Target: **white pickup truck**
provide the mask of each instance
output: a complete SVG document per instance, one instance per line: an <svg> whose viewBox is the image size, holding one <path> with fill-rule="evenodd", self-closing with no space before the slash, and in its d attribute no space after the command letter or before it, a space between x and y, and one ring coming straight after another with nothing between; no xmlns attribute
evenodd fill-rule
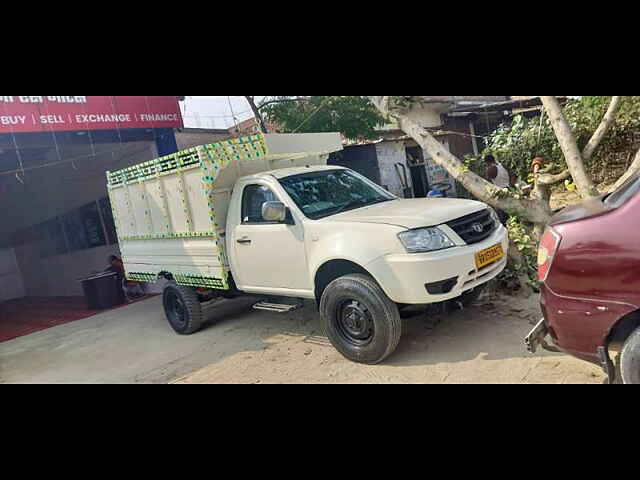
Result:
<svg viewBox="0 0 640 480"><path fill-rule="evenodd" d="M150 282L163 278L169 280L163 292L163 303L169 323L178 334L192 334L202 326L220 296L228 298L248 294L266 297L253 308L286 312L297 306L291 299L311 299L317 301L324 330L335 348L352 361L374 364L382 361L396 349L402 332L399 308L460 298L463 302L474 297L481 286L504 270L508 245L507 233L491 207L476 201L440 198L400 199L352 170L325 165L329 154L342 149L340 134L263 134L193 148L116 172L107 172L109 194L128 280Z"/></svg>

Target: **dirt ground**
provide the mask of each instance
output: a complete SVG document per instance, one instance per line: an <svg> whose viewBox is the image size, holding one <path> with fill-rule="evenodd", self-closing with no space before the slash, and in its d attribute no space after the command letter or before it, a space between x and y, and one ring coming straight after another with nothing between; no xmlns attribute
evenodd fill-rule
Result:
<svg viewBox="0 0 640 480"><path fill-rule="evenodd" d="M382 365L370 366L353 363L343 358L321 334L318 314L314 304L310 302L302 309L286 314L250 310L256 299L223 300L216 310L216 318L198 333L188 336L177 336L166 322L160 298L154 298L85 319L44 330L0 344L0 383L263 383L587 383L602 384L604 376L598 367L561 354L541 352L535 355L527 354L522 339L540 316L536 296L527 299L485 296L478 306L446 315L430 314L403 320L404 333L398 348Z"/></svg>
<svg viewBox="0 0 640 480"><path fill-rule="evenodd" d="M218 325L221 330L218 340L230 352L218 361L178 379L172 383L579 383L602 384L604 376L600 368L564 355L542 352L532 355L526 352L522 339L540 317L536 296L526 299L504 296L489 295L479 301L482 305L444 315L438 314L423 315L405 320L403 335L397 351L381 365L369 366L352 363L343 358L320 333L318 315L313 304L307 304L305 308L288 314L259 313L262 317L260 328L238 322L233 325Z"/></svg>

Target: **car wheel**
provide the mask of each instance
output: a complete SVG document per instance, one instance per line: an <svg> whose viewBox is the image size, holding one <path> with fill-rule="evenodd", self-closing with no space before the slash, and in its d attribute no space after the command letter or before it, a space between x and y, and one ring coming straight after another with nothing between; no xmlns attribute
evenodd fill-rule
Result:
<svg viewBox="0 0 640 480"><path fill-rule="evenodd" d="M627 339L620 355L620 372L621 378L624 384L640 384L640 328L637 328Z"/></svg>
<svg viewBox="0 0 640 480"><path fill-rule="evenodd" d="M323 292L320 304L321 323L327 336L333 345L344 357L355 362L367 364L376 364L381 362L395 350L401 337L402 326L398 307L371 277L360 274L354 274L341 277L330 283Z"/></svg>
<svg viewBox="0 0 640 480"><path fill-rule="evenodd" d="M163 293L163 304L166 316L171 326L178 334L185 335L189 335L198 331L204 322L204 316L198 296L197 291L193 288L178 285L174 283L170 283L165 286Z"/></svg>

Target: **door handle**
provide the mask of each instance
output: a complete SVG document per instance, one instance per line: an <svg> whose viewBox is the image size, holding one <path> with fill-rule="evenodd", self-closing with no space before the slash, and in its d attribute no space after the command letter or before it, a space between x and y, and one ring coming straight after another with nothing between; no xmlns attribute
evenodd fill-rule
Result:
<svg viewBox="0 0 640 480"><path fill-rule="evenodd" d="M251 244L251 240L249 238L245 237L242 238L237 240L237 243L242 244Z"/></svg>

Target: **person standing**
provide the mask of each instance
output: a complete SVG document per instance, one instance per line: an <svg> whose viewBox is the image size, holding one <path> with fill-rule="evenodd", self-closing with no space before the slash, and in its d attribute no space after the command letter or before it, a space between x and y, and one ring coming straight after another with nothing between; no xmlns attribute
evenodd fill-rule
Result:
<svg viewBox="0 0 640 480"><path fill-rule="evenodd" d="M487 179L493 183L500 188L508 188L511 186L511 182L509 173L505 167L500 163L496 161L493 155L487 155L485 158L485 162L487 166Z"/></svg>
<svg viewBox="0 0 640 480"><path fill-rule="evenodd" d="M486 174L487 179L500 188L509 188L511 185L511 179L508 171L502 164L496 161L493 155L489 154L484 158L487 169ZM502 224L505 225L509 217L507 213L499 209L496 209L498 216Z"/></svg>

